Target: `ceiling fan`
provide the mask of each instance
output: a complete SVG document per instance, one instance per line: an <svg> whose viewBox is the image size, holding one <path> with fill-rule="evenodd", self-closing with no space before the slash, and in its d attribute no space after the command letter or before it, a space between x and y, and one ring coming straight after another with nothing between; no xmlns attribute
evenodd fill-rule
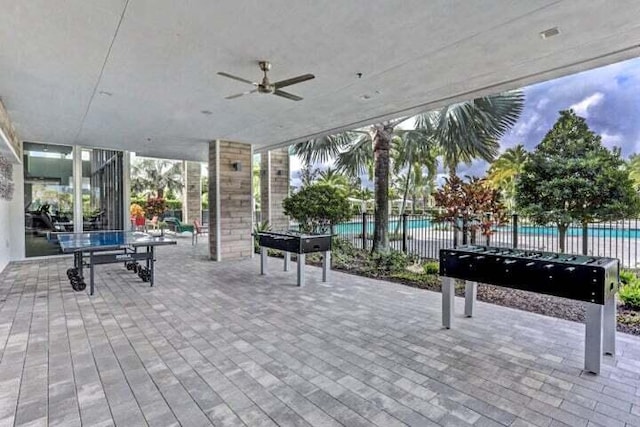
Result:
<svg viewBox="0 0 640 427"><path fill-rule="evenodd" d="M266 73L272 68L270 62L266 61L259 61L258 63L260 68L264 74L262 81L258 83L223 72L219 72L216 74L256 86L253 90L225 97L225 99L234 99L248 94L255 93L271 94L283 97L291 100L298 101L302 100L304 98L282 90L281 88L289 86L313 79L316 77L312 74L306 74L273 83L270 82Z"/></svg>

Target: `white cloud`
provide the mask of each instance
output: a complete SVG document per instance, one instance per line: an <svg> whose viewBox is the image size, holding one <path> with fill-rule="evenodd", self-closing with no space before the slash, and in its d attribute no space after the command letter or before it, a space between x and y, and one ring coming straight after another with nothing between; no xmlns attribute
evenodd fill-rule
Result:
<svg viewBox="0 0 640 427"><path fill-rule="evenodd" d="M577 115L585 118L589 118L589 109L600 104L604 98L604 94L601 92L596 92L569 107L574 110Z"/></svg>
<svg viewBox="0 0 640 427"><path fill-rule="evenodd" d="M520 121L515 125L514 130L514 134L520 137L524 136L529 134L541 117L537 112L533 112L525 121Z"/></svg>
<svg viewBox="0 0 640 427"><path fill-rule="evenodd" d="M536 107L537 110L541 110L543 109L549 104L550 100L549 98L545 97L543 97L537 102Z"/></svg>
<svg viewBox="0 0 640 427"><path fill-rule="evenodd" d="M600 134L602 139L603 145L604 145L609 148L616 147L620 147L621 145L624 141L623 135L619 134L609 134L605 132L604 132Z"/></svg>

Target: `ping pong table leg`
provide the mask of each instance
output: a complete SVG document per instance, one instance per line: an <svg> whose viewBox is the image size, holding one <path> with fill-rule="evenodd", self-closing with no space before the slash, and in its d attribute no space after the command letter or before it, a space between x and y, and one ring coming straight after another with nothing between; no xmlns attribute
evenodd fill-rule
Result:
<svg viewBox="0 0 640 427"><path fill-rule="evenodd" d="M151 250L150 251L150 257L151 258L146 261L150 264L149 268L150 274L150 286L152 287L154 286L155 272L155 249L152 245L150 248L148 246L147 251Z"/></svg>
<svg viewBox="0 0 640 427"><path fill-rule="evenodd" d="M94 295L94 267L93 256L93 252L90 252L89 255L90 259L89 263L90 275L90 295Z"/></svg>

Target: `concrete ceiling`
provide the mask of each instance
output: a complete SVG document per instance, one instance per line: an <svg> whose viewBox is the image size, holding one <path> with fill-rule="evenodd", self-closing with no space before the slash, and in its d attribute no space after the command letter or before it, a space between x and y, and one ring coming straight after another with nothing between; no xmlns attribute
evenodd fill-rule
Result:
<svg viewBox="0 0 640 427"><path fill-rule="evenodd" d="M527 0L457 0L411 1L356 0L329 2L316 1L252 0L65 0L0 0L0 95L22 140L126 149L145 155L205 161L208 140L222 139L255 144L256 149L281 145L389 118L403 116L448 103L548 79L640 55L640 2L633 0ZM275 81L306 73L315 73L315 79L286 89L305 98L298 103L271 95L255 94L228 101L224 96L252 89L249 85L216 75L221 70L254 81L260 78L259 59L272 61L271 79ZM543 40L538 33L558 26L560 35Z"/></svg>

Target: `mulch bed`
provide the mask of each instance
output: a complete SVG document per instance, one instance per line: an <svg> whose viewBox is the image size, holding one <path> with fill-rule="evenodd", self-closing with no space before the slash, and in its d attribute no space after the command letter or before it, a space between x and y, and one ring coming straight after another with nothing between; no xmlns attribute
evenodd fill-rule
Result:
<svg viewBox="0 0 640 427"><path fill-rule="evenodd" d="M584 304L577 301L519 290L479 284L476 298L481 301L549 316L577 322L584 322L585 318ZM430 279L420 281L416 281L380 275L365 274L357 268L344 269L336 268L336 270L352 274L393 282L412 287L441 292L441 287L438 276L426 276ZM640 336L640 312L626 308L622 305L618 305L618 318L617 331ZM456 288L456 296L464 296L464 286L460 283Z"/></svg>
<svg viewBox="0 0 640 427"><path fill-rule="evenodd" d="M478 284L477 299L481 301L512 308L567 320L584 323L585 318L585 310L582 302L519 290L499 287L490 285ZM349 268L340 268L332 267L332 269L346 273L381 280L394 282L407 286L439 292L441 288L439 277L434 275L425 276L425 280L418 281L395 277L385 274L376 274L363 270L359 265L354 265ZM617 331L640 336L640 312L618 304ZM461 282L456 286L456 296L464 296L464 286ZM313 257L306 258L307 264L321 266L321 262Z"/></svg>

